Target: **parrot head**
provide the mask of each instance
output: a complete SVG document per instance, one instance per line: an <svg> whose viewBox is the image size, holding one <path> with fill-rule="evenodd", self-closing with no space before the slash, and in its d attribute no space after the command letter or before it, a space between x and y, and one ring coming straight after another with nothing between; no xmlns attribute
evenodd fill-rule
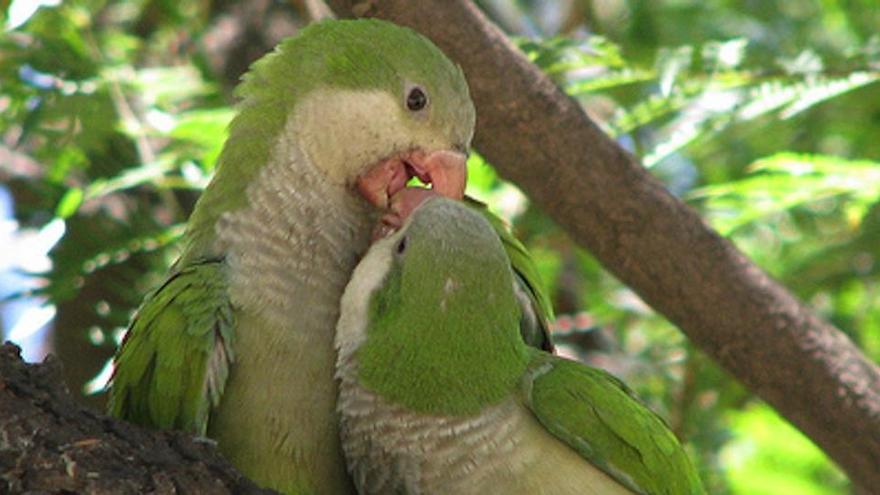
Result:
<svg viewBox="0 0 880 495"><path fill-rule="evenodd" d="M412 30L379 20L334 20L316 23L302 30L300 35L282 42L275 52L256 62L237 90L241 98L240 111L230 128L231 141L238 135L254 138L253 131L258 121L264 128L261 133L270 135L268 141L290 138L300 153L332 183L352 188L378 209L386 209L395 193L403 189L410 178L417 177L443 196L462 198L466 179L465 161L474 129L475 113L463 72L428 40Z"/></svg>
<svg viewBox="0 0 880 495"><path fill-rule="evenodd" d="M475 124L475 112L462 71L426 38L411 30L382 20L327 20L307 26L298 35L282 41L273 52L256 61L236 89L239 102L211 183L200 198L189 223L189 238L185 259L194 259L206 252L215 254L215 227L224 213L251 206L249 186L258 182L263 170L272 170L271 188L314 200L313 209L350 198L366 216L366 224L383 213L395 229L402 223L404 215L393 213L400 203L393 200L413 176L431 185L434 193L453 198L462 198L466 180L466 159ZM290 183L290 177L298 178L296 186ZM393 229L373 232L385 235Z"/></svg>
<svg viewBox="0 0 880 495"><path fill-rule="evenodd" d="M512 388L528 357L528 351L519 334L520 309L513 288L513 274L503 246L496 232L482 215L460 202L434 195L419 204L397 232L375 242L356 268L341 300L342 310L337 328L336 341L340 362L357 359L361 384L393 401L422 412L472 412L505 396ZM476 382L463 377L480 375Z"/></svg>

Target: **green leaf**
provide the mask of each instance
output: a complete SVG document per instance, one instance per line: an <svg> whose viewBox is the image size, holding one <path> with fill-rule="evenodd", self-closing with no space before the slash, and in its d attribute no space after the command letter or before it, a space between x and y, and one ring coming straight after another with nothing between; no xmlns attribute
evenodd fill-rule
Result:
<svg viewBox="0 0 880 495"><path fill-rule="evenodd" d="M780 118L787 119L822 102L873 83L880 79L880 74L872 72L855 72L845 77L829 79L813 83L809 82L804 85L804 90L797 94L796 99L781 112Z"/></svg>
<svg viewBox="0 0 880 495"><path fill-rule="evenodd" d="M707 186L688 194L688 200L699 200L703 202L713 226L723 234L729 234L739 228L773 215L831 198L840 198L838 206L845 214L851 228L857 228L870 207L880 199L880 163L864 160L847 160L833 156L781 153L756 161L750 168L750 174L739 180Z"/></svg>
<svg viewBox="0 0 880 495"><path fill-rule="evenodd" d="M674 85L679 75L690 67L693 57L693 47L689 46L682 46L671 49L667 48L662 48L659 53L656 64L659 75L659 85L661 95L668 96L672 93Z"/></svg>
<svg viewBox="0 0 880 495"><path fill-rule="evenodd" d="M194 110L180 114L176 124L170 135L177 143L178 147L182 146L191 145L187 150L187 155L199 160L205 172L213 170L221 151L227 135L227 128L234 115L234 111L228 107L227 108L213 109Z"/></svg>
<svg viewBox="0 0 880 495"><path fill-rule="evenodd" d="M57 217L64 219L68 218L75 214L79 207L82 203L84 198L84 191L80 188L70 188L64 195L58 204L55 212Z"/></svg>

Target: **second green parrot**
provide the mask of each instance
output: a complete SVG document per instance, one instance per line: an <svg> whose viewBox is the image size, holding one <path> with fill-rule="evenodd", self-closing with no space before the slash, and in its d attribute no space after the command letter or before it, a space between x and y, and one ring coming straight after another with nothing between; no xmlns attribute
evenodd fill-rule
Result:
<svg viewBox="0 0 880 495"><path fill-rule="evenodd" d="M662 419L644 406L623 383L605 372L527 346L520 337L521 306L513 287L515 278L503 245L487 219L458 202L438 197L424 201L395 234L376 242L355 270L343 296L337 334L340 430L348 467L361 494L591 494L651 494L690 495L704 493L701 483L682 447Z"/></svg>

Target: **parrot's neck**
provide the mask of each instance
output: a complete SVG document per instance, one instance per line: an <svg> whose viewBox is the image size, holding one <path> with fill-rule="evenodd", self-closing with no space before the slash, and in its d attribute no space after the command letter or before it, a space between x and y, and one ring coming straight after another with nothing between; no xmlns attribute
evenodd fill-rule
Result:
<svg viewBox="0 0 880 495"><path fill-rule="evenodd" d="M242 208L224 213L217 222L215 250L224 254L228 266L229 292L236 314L235 360L224 395L209 424L209 435L216 439L222 452L249 477L264 486L295 493L304 486L317 493L347 493L349 483L339 445L335 411L336 385L334 378L334 327L338 317L340 296L359 257L367 248L373 220L370 206L346 187L330 183L305 159L293 137L282 137L270 160L247 187L247 201Z"/></svg>
<svg viewBox="0 0 880 495"><path fill-rule="evenodd" d="M341 413L341 437L349 466L362 494L399 493L406 488L418 487L422 490L414 493L470 493L478 486L484 489L483 493L494 493L481 478L491 475L494 469L504 467L503 462L516 453L518 433L524 419L519 412L520 406L513 400L507 400L472 416L423 415L391 402L361 386L353 375L342 372L338 407ZM455 449L449 447L466 444L467 448Z"/></svg>
<svg viewBox="0 0 880 495"><path fill-rule="evenodd" d="M580 457L578 453L549 433L523 404L517 394L498 404L486 407L477 414L466 416L424 415L390 402L360 385L353 374L342 372L338 407L341 412L340 431L343 447L360 494L368 495L392 493L446 493L464 495L492 493L517 494L548 493L590 495L634 495L630 491Z"/></svg>
<svg viewBox="0 0 880 495"><path fill-rule="evenodd" d="M247 207L222 215L216 228L221 252L226 253L232 280L231 294L236 305L264 316L272 324L281 328L300 327L320 317L322 336L332 341L333 328L338 310L338 301L356 263L368 246L371 229L375 216L368 204L347 187L329 181L308 161L292 138L282 139L272 156L282 158L270 160L247 190Z"/></svg>

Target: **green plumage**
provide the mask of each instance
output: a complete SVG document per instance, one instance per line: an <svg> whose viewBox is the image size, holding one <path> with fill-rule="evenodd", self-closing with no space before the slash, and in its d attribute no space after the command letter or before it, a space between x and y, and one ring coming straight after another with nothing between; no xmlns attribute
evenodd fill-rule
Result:
<svg viewBox="0 0 880 495"><path fill-rule="evenodd" d="M221 153L215 176L201 197L188 225L187 248L182 258L184 262L213 253L214 225L222 212L242 208L247 202L246 189L262 166L268 161L272 148L297 103L314 89L332 87L362 90L381 89L398 95L407 81L417 81L425 85L435 101L453 101L469 94L461 69L453 64L430 41L411 30L378 20L345 20L312 24L303 29L298 36L286 39L272 52L254 63L235 92L240 101L237 114L230 125L228 138ZM436 115L436 120L453 125L454 115ZM440 113L455 110L438 105Z"/></svg>
<svg viewBox="0 0 880 495"><path fill-rule="evenodd" d="M425 38L411 30L378 20L322 22L309 26L254 64L235 93L241 99L211 182L200 198L188 223L182 254L164 284L146 297L115 360L109 407L112 414L149 427L181 429L217 438L220 450L257 483L288 493L351 493L339 450L333 408L333 330L338 312L338 299L356 261L366 248L375 213L352 186L359 175L380 159L413 150L466 149L473 131L473 108L462 71ZM414 119L405 108L405 88L418 83L431 98L431 108ZM307 150L342 149L342 165L317 160ZM306 101L311 101L309 127L292 127ZM347 110L361 117L339 120L335 97L349 101ZM331 110L324 110L310 98L319 91ZM371 144L369 151L351 147L353 142ZM350 127L334 130L327 122ZM363 95L363 106L352 96Z"/></svg>
<svg viewBox="0 0 880 495"><path fill-rule="evenodd" d="M125 365L116 368L109 408L112 415L155 427L187 430L205 435L210 407L218 405L228 373L228 367L234 360L234 312L227 297L225 266L221 260L206 260L189 265L173 275L161 286L148 296L131 326L117 360Z"/></svg>
<svg viewBox="0 0 880 495"><path fill-rule="evenodd" d="M494 227L481 215L458 203L437 197L418 208L400 232L374 246L356 270L343 299L342 315L337 333L339 356L337 374L342 380L339 405L343 418L343 445L362 493L440 493L461 489L460 482L476 491L510 481L526 493L539 487L549 493L600 493L610 489L657 495L703 494L701 482L677 439L659 417L643 405L622 382L607 373L527 346L520 337L520 306L514 293L515 273ZM478 453L475 442L498 442L498 448L515 443L509 462ZM566 466L555 466L570 477L561 480L543 472L542 453L561 456ZM390 470L376 463L394 466L421 466L413 470ZM444 445L442 452L432 453L418 445ZM454 471L459 465L473 465L472 470ZM599 469L604 475L579 475ZM575 483L598 483L589 488Z"/></svg>
<svg viewBox="0 0 880 495"><path fill-rule="evenodd" d="M528 300L528 304L523 305L520 323L520 332L525 342L533 347L547 351L552 352L554 347L550 335L550 323L554 318L554 313L548 293L544 287L537 269L531 256L525 247L509 230L502 219L491 213L486 205L470 197L465 197L465 204L480 212L489 223L500 239L514 271L514 280Z"/></svg>
<svg viewBox="0 0 880 495"><path fill-rule="evenodd" d="M183 251L164 284L146 297L117 356L110 397L110 413L145 426L186 430L217 439L219 448L242 472L260 484L287 493L351 493L336 432L333 336L342 291L354 265L365 250L377 212L356 194L355 180L378 161L412 151L466 151L473 133L474 111L462 71L425 38L408 29L378 20L326 21L307 27L255 64L235 93L241 98L213 178L196 205L183 240ZM536 345L547 346L546 325L549 310L529 258L499 222L495 227L511 253L504 270L514 263L526 300L523 313L511 312L509 322L533 321L523 333L535 336ZM406 90L415 83L425 90L431 104L416 115L405 108ZM485 387L481 399L496 397L513 384L507 375ZM412 359L399 363L401 375L415 371L406 366L426 362L423 351L416 346L406 349ZM503 345L518 352L516 359L524 367L526 354L505 336ZM452 402L464 389L436 387ZM478 339L481 348L492 345L492 339ZM463 357L468 356L474 346L463 345ZM543 315L530 319L519 317L530 312ZM390 292L387 308L396 307ZM444 383L440 373L434 383Z"/></svg>
<svg viewBox="0 0 880 495"><path fill-rule="evenodd" d="M643 405L625 384L606 372L534 350L528 371L521 382L523 398L530 409L546 429L595 465L623 484L636 491L651 494L699 494L704 493L697 475L679 442L663 420Z"/></svg>
<svg viewBox="0 0 880 495"><path fill-rule="evenodd" d="M458 223L454 217L446 218L451 208L429 208L420 213L420 221L413 223L395 250L391 269L383 287L371 301L369 339L359 351L360 375L364 385L415 411L426 413L436 412L439 404L445 414L474 414L486 403L495 403L508 395L516 380L510 369L525 370L528 354L520 335L501 330L519 326L521 310L514 298L510 264L497 233L486 224ZM465 340L453 328L497 328L498 332L475 332ZM479 366L480 381L459 380L463 371L473 368ZM435 274L438 241L444 250L444 270ZM500 304L506 311L486 310ZM425 315L430 315L431 326L425 326ZM430 201L446 204L438 198ZM483 297L473 297L474 290ZM452 212L462 208L456 204ZM486 261L481 265L474 265L480 260ZM486 250L486 243L495 249ZM442 276L452 272L455 276Z"/></svg>

